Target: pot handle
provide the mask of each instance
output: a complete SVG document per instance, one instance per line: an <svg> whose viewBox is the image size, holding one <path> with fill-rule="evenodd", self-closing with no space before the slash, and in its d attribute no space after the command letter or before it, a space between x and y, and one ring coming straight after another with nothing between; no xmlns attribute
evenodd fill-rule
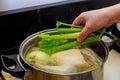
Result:
<svg viewBox="0 0 120 80"><path fill-rule="evenodd" d="M5 71L18 78L23 78L24 74L25 74L25 70L23 69L19 63L18 57L20 56L18 54L14 54L12 55L1 55L1 61L4 72Z"/></svg>
<svg viewBox="0 0 120 80"><path fill-rule="evenodd" d="M114 46L117 40L117 38L113 35L111 33L105 32L106 33L102 33L101 38L104 43L108 46L109 50L110 51ZM107 38L107 40L103 40L105 39L104 36L108 37Z"/></svg>
<svg viewBox="0 0 120 80"><path fill-rule="evenodd" d="M117 24L113 26L111 30L111 32L113 35L117 37L120 36L120 23L115 23Z"/></svg>

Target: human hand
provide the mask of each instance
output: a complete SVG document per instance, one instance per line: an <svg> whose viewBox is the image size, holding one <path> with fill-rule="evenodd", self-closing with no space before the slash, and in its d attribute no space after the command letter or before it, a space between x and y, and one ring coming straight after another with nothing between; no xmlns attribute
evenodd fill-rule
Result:
<svg viewBox="0 0 120 80"><path fill-rule="evenodd" d="M104 27L107 27L111 25L112 24L113 24L110 20L111 14L110 16L109 9L105 8L101 9L88 11L82 13L74 20L72 24L75 25L84 25L84 27L82 31L80 33L77 39L78 42L81 42L82 41L89 35L93 32L94 32Z"/></svg>

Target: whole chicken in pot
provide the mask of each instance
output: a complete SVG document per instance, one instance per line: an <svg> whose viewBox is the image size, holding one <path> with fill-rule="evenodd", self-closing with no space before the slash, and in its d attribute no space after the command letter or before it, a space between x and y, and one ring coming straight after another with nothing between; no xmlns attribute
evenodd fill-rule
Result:
<svg viewBox="0 0 120 80"><path fill-rule="evenodd" d="M79 48L81 49L75 48L71 48L73 49L70 49L62 51L55 53L52 54L49 58L47 62L43 64L37 63L39 61L35 61L34 58L32 62L35 62L33 63L32 63L28 61L30 64L39 68L41 68L48 71L54 72L58 72L71 73L78 72L82 72L94 69L99 66L102 62L102 61L96 54L92 49L88 48ZM26 59L29 60L29 59L30 58Z"/></svg>

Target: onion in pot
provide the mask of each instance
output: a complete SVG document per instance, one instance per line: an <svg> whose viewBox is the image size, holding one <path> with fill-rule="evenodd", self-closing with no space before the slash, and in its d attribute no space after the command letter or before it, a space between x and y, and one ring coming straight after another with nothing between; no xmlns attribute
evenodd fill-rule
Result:
<svg viewBox="0 0 120 80"><path fill-rule="evenodd" d="M31 64L39 63L40 64L46 64L46 61L47 63L50 57L49 55L41 51L35 50L37 51L32 51L28 53L27 54L25 58L27 62L29 62Z"/></svg>

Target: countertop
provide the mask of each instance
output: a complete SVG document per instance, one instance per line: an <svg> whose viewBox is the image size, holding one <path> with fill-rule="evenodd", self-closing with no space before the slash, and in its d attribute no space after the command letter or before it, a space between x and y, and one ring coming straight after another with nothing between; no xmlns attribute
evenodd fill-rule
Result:
<svg viewBox="0 0 120 80"><path fill-rule="evenodd" d="M3 15L15 13L26 11L37 9L49 7L53 6L66 4L71 3L83 1L87 1L85 0L0 0L0 15Z"/></svg>
<svg viewBox="0 0 120 80"><path fill-rule="evenodd" d="M111 50L109 53L108 59L105 63L104 68L104 80L120 80L120 53L119 53L115 50Z"/></svg>

